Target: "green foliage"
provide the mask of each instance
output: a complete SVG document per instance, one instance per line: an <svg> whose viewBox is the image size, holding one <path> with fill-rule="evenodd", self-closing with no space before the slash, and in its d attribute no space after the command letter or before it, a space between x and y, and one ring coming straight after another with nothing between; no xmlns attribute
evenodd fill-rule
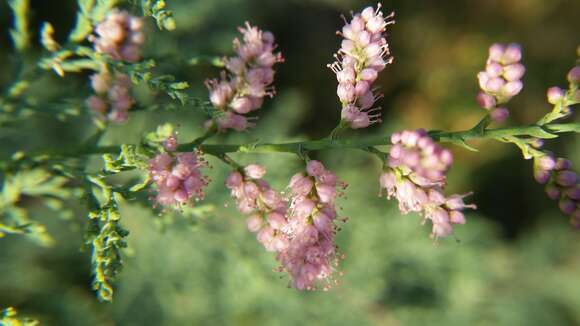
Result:
<svg viewBox="0 0 580 326"><path fill-rule="evenodd" d="M90 35L93 30L95 25L104 19L106 14L120 1L116 0L78 0L79 10L77 14L77 19L76 24L69 36L69 41L75 43L79 43L85 40Z"/></svg>
<svg viewBox="0 0 580 326"><path fill-rule="evenodd" d="M54 32L55 32L54 28L50 23L46 22L44 22L41 28L41 43L45 49L51 52L53 52L57 51L60 47L60 45L55 41L54 36Z"/></svg>
<svg viewBox="0 0 580 326"><path fill-rule="evenodd" d="M89 207L88 218L89 216L88 226L85 235L85 243L90 247L93 276L93 289L97 292L97 296L104 301L112 301L113 293L113 287L112 283L118 273L121 271L123 264L121 249L126 248L127 244L125 240L129 232L122 227L120 223L121 216L119 212L118 201L118 194L99 177L90 177L86 178L91 185L87 185L87 199ZM93 192L95 187L100 191L101 200L97 199L97 195Z"/></svg>
<svg viewBox="0 0 580 326"><path fill-rule="evenodd" d="M30 46L29 23L28 18L29 10L29 0L9 0L8 3L13 13L14 17L14 28L10 30L10 34L14 43L14 45L17 51L22 52L26 51Z"/></svg>
<svg viewBox="0 0 580 326"><path fill-rule="evenodd" d="M63 209L61 203L71 197L71 190L66 188L67 179L65 177L57 176L50 172L43 169L35 169L31 170L21 170L14 174L9 174L5 176L1 194L0 195L0 238L6 234L22 234L44 246L52 245L54 241L51 236L47 233L45 226L33 221L29 218L29 214L28 210L20 205L24 200L38 200L44 203L48 207L57 210Z"/></svg>
<svg viewBox="0 0 580 326"><path fill-rule="evenodd" d="M172 11L166 9L166 2L163 0L140 0L144 16L150 16L154 18L159 29L163 30L164 29L170 31L175 30L176 26Z"/></svg>
<svg viewBox="0 0 580 326"><path fill-rule="evenodd" d="M40 325L38 321L34 319L26 317L19 317L17 311L11 307L6 308L0 311L0 326L33 326Z"/></svg>

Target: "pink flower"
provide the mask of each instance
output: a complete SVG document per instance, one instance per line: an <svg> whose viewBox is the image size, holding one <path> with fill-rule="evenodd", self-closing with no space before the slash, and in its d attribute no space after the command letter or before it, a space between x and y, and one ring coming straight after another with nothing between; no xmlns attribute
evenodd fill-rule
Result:
<svg viewBox="0 0 580 326"><path fill-rule="evenodd" d="M570 222L575 228L580 228L580 192L580 179L577 173L572 170L572 161L562 158L555 159L551 153L547 152L543 155L534 157L534 176L537 182L542 184L546 184L545 190L548 197L553 200L558 200L560 210L565 214L570 216Z"/></svg>
<svg viewBox="0 0 580 326"><path fill-rule="evenodd" d="M393 197L397 199L400 211L404 214L411 212L417 212L427 219L432 221L432 238L447 237L453 233L453 224L465 224L465 218L461 210L468 208L475 209L475 205L464 203L463 198L467 195L452 195L446 198L442 191L446 185L446 173L449 169L453 161L451 152L441 147L430 138L424 130L404 131L392 135L391 140L392 144L385 170L379 179L381 191L385 190L389 199Z"/></svg>
<svg viewBox="0 0 580 326"><path fill-rule="evenodd" d="M338 262L338 255L334 243L335 229L333 221L336 217L336 211L334 205L335 200L338 193L336 189L337 184L336 175L325 168L321 162L312 160L308 162L305 173L298 173L290 180L291 198L291 205L287 217L287 224L286 233L289 240L288 245L285 249L278 252L277 258L281 264L281 269L289 273L292 279L292 287L301 290L315 290L321 282L325 288L329 288L334 283L333 276L335 268Z"/></svg>
<svg viewBox="0 0 580 326"><path fill-rule="evenodd" d="M141 48L145 40L145 36L142 31L143 23L141 19L130 15L128 12L115 9L108 14L103 22L99 23L95 30L96 36L92 36L88 39L92 41L97 52L106 54L119 61L136 62L140 60L141 56Z"/></svg>
<svg viewBox="0 0 580 326"><path fill-rule="evenodd" d="M214 123L219 130L233 129L237 131L242 131L255 125L245 115L261 107L265 96L273 97L275 92L271 85L274 80L274 74L273 65L283 61L281 53L273 53L276 48L273 34L269 32L264 32L246 22L245 28L238 28L243 37L241 42L237 37L233 42L237 56L224 59L226 71L222 73L221 78L208 80L204 82L209 90L209 98L212 105L223 113ZM214 125L212 121L209 125Z"/></svg>
<svg viewBox="0 0 580 326"><path fill-rule="evenodd" d="M119 124L127 121L128 117L128 112L135 102L130 93L132 84L128 76L124 74L116 72L112 74L105 70L91 76L91 85L96 94L89 97L86 102L87 106L95 113L100 120L109 121Z"/></svg>
<svg viewBox="0 0 580 326"><path fill-rule="evenodd" d="M257 233L257 239L267 250L276 252L287 247L288 239L285 231L287 224L286 216L287 207L287 203L278 192L272 189L266 181L262 180L266 173L265 167L257 164L250 164L243 169L243 174L239 171L233 171L226 179L226 187L230 189L232 197L236 200L237 206L239 211L249 216L246 222L248 229L252 232Z"/></svg>
<svg viewBox="0 0 580 326"><path fill-rule="evenodd" d="M386 40L386 25L394 24L393 13L385 17L381 11L380 3L376 9L369 7L365 8L360 14L355 14L350 22L347 22L339 34L344 37L341 47L336 55L337 61L327 66L336 74L338 83L337 94L342 104L341 119L354 129L365 128L380 121L380 108L371 108L380 95L375 95L376 90L372 88L372 83L377 79L378 73L384 69L386 65L392 62L388 44Z"/></svg>
<svg viewBox="0 0 580 326"><path fill-rule="evenodd" d="M167 152L156 155L149 163L149 170L150 176L157 188L158 193L155 199L155 203L165 206L178 206L190 202L191 199L200 200L204 198L204 189L208 183L208 179L201 174L200 168L207 166L206 162L198 157L197 153L189 152L182 153L174 151L177 149L177 141L173 135L165 143ZM168 142L171 145L167 146Z"/></svg>

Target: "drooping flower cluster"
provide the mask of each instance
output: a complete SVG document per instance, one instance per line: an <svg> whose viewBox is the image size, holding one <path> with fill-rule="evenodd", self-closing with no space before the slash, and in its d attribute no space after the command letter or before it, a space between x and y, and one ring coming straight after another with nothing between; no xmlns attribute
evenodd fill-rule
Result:
<svg viewBox="0 0 580 326"><path fill-rule="evenodd" d="M463 198L468 195L453 195L446 197L442 191L446 185L446 173L449 169L453 161L452 152L443 148L433 141L423 129L415 131L403 131L392 135L391 140L393 146L390 151L384 172L380 177L380 188L386 190L388 198L394 197L398 200L400 211L404 214L411 212L416 212L422 215L425 220L430 219L433 225L432 237L436 238L450 236L453 232L452 224L465 224L465 218L461 210L467 208L475 208L475 205L468 205L464 203Z"/></svg>
<svg viewBox="0 0 580 326"><path fill-rule="evenodd" d="M542 156L538 156L534 158L534 176L537 182L542 184L546 184L546 194L553 200L558 200L560 210L565 214L570 216L570 222L575 228L580 228L580 179L576 173L572 169L572 164L569 160L562 158L555 159L551 153L547 153Z"/></svg>
<svg viewBox="0 0 580 326"><path fill-rule="evenodd" d="M127 75L116 72L112 74L105 70L91 76L91 85L96 94L91 96L87 100L87 106L97 115L100 120L105 120L117 123L122 123L127 121L128 117L128 112L135 102L130 93L131 85L131 81Z"/></svg>
<svg viewBox="0 0 580 326"><path fill-rule="evenodd" d="M269 251L277 253L276 259L280 262L280 271L286 271L290 275L293 287L300 290L314 290L319 282L325 282L324 288L328 288L333 282L332 276L338 261L336 248L334 244L336 211L334 206L337 195L337 176L317 161L310 161L307 166L307 172L294 175L289 186L291 191L290 208L287 200L274 190L262 179L266 172L263 166L255 164L248 165L241 171L233 171L226 180L226 187L230 189L239 211L248 216L246 221L249 231L257 233L257 240Z"/></svg>
<svg viewBox="0 0 580 326"><path fill-rule="evenodd" d="M326 290L335 282L333 277L339 258L334 241L336 231L334 221L337 215L335 207L335 202L337 195L337 176L332 172L326 169L320 161L309 161L306 168L306 173L298 173L292 177L289 185L291 192L291 206L288 216L288 226L287 230L289 241L288 247L278 253L278 259L281 264L281 268L289 273L292 278L293 287L300 290L311 290L316 289L318 283L323 283Z"/></svg>
<svg viewBox="0 0 580 326"><path fill-rule="evenodd" d="M287 202L279 193L272 189L268 183L262 179L266 172L264 167L256 164L252 164L245 167L243 171L233 171L227 178L226 183L226 187L230 189L232 196L236 201L237 207L240 212L248 216L246 223L248 228L252 232L257 233L257 239L268 251L277 252L284 250L288 247L288 237L286 233L286 229L288 224L286 218L287 206Z"/></svg>
<svg viewBox="0 0 580 326"><path fill-rule="evenodd" d="M274 42L274 36L271 32L263 31L246 23L245 28L240 26L239 30L243 35L243 42L236 38L233 43L237 56L224 59L227 74L223 72L220 79L207 80L206 85L210 92L209 97L213 106L223 112L216 120L218 130L232 129L242 131L255 125L245 115L261 107L265 96L274 97L274 90L272 86L275 72L273 68L274 64L283 61L281 53L273 53L277 46Z"/></svg>
<svg viewBox="0 0 580 326"><path fill-rule="evenodd" d="M338 81L337 94L342 104L341 119L353 129L365 128L374 123L380 122L380 108L373 108L374 103L382 96L372 86L378 75L393 59L390 53L388 44L385 38L387 25L394 24L394 12L385 17L381 11L380 3L375 10L373 7L367 7L359 14L355 14L350 22L345 22L342 32L338 32L344 39L338 52L335 56L337 61L329 66L336 75Z"/></svg>
<svg viewBox="0 0 580 326"><path fill-rule="evenodd" d="M95 30L97 36L91 36L90 39L94 43L95 51L106 54L110 56L115 60L131 62L136 62L140 60L141 56L141 48L145 41L145 35L142 30L143 26L143 22L141 18L131 16L128 12L115 9L106 16L105 20L98 24Z"/></svg>
<svg viewBox="0 0 580 326"><path fill-rule="evenodd" d="M503 122L509 115L509 111L500 105L507 102L521 91L523 87L521 79L525 72L525 67L520 63L522 56L522 51L518 44L513 43L508 45L494 44L489 48L489 56L487 61L485 70L478 73L478 80L481 91L477 96L477 100L481 107L490 111L490 115L495 122Z"/></svg>
<svg viewBox="0 0 580 326"><path fill-rule="evenodd" d="M149 170L150 176L157 188L157 194L155 198L155 203L165 206L177 206L188 203L191 199L200 200L204 198L204 189L207 185L209 180L201 173L200 168L207 166L207 164L196 152L177 152L178 143L174 135L167 139L164 145L165 153L160 153L150 160L149 165Z"/></svg>

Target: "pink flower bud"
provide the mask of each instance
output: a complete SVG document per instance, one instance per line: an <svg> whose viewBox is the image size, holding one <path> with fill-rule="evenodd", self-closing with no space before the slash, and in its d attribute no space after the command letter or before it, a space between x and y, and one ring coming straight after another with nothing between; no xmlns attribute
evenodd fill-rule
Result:
<svg viewBox="0 0 580 326"><path fill-rule="evenodd" d="M576 209L576 204L574 201L567 199L561 199L559 202L559 207L562 212L567 215L574 213L574 212Z"/></svg>
<svg viewBox="0 0 580 326"><path fill-rule="evenodd" d="M555 168L557 170L568 170L572 168L572 163L570 160L563 158L558 158L555 163L555 166L552 168Z"/></svg>
<svg viewBox="0 0 580 326"><path fill-rule="evenodd" d="M547 98L549 103L554 105L561 101L564 98L565 94L564 90L559 87L554 86L556 87L550 87L547 92Z"/></svg>
<svg viewBox="0 0 580 326"><path fill-rule="evenodd" d="M580 66L576 66L570 70L567 76L568 81L571 83L579 83L580 81Z"/></svg>
<svg viewBox="0 0 580 326"><path fill-rule="evenodd" d="M252 103L248 97L238 97L233 99L230 105L232 109L238 113L243 114L245 114L251 111L252 107Z"/></svg>
<svg viewBox="0 0 580 326"><path fill-rule="evenodd" d="M261 228L263 224L263 221L261 217L257 214L253 214L246 220L246 224L249 231L252 232L258 232Z"/></svg>
<svg viewBox="0 0 580 326"><path fill-rule="evenodd" d="M323 165L320 161L312 160L310 160L307 164L306 169L307 173L312 176L317 177L317 176L321 176L326 170Z"/></svg>
<svg viewBox="0 0 580 326"><path fill-rule="evenodd" d="M486 71L487 75L491 78L495 78L500 76L502 74L504 67L503 69L502 65L496 62L489 62L486 66Z"/></svg>
<svg viewBox="0 0 580 326"><path fill-rule="evenodd" d="M317 184L316 187L317 193L320 199L320 202L325 203L333 203L335 199L337 194L335 186L333 186L322 184Z"/></svg>
<svg viewBox="0 0 580 326"><path fill-rule="evenodd" d="M496 93L500 91L505 84L505 81L501 78L496 77L488 80L485 86L484 90L489 92Z"/></svg>
<svg viewBox="0 0 580 326"><path fill-rule="evenodd" d="M569 187L575 185L578 181L578 177L575 172L569 170L565 170L563 171L559 171L556 175L556 183L560 185L565 187Z"/></svg>
<svg viewBox="0 0 580 326"><path fill-rule="evenodd" d="M515 81L511 81L505 84L505 85L502 89L502 94L505 96L510 98L516 95L521 91L523 87L523 83L521 81L517 80Z"/></svg>
<svg viewBox="0 0 580 326"><path fill-rule="evenodd" d="M487 109L491 109L495 107L496 103L495 97L492 96L483 92L479 92L476 98L478 102L481 107Z"/></svg>
<svg viewBox="0 0 580 326"><path fill-rule="evenodd" d="M506 80L511 81L516 81L522 78L525 72L525 68L522 64L518 63L514 64L512 64L504 67L503 70L503 75Z"/></svg>
<svg viewBox="0 0 580 326"><path fill-rule="evenodd" d="M227 188L232 189L242 186L243 182L243 178L241 174L237 171L233 171L235 172L230 173L227 178L225 183Z"/></svg>
<svg viewBox="0 0 580 326"><path fill-rule="evenodd" d="M520 61L522 57L522 52L521 48L518 44L514 43L512 43L507 46L501 60L504 64L510 64L515 63Z"/></svg>
<svg viewBox="0 0 580 326"><path fill-rule="evenodd" d="M453 233L453 229L450 223L448 222L444 222L442 223L435 223L433 224L432 233L435 238L443 237L447 237Z"/></svg>
<svg viewBox="0 0 580 326"><path fill-rule="evenodd" d="M93 95L88 98L86 102L88 107L96 113L101 114L102 114L106 113L108 106L106 102L101 98L98 96Z"/></svg>
<svg viewBox="0 0 580 326"><path fill-rule="evenodd" d="M310 193L314 184L311 178L305 176L301 173L297 173L291 178L289 187L290 187L293 194L298 195L306 195Z"/></svg>
<svg viewBox="0 0 580 326"><path fill-rule="evenodd" d="M370 88L370 84L369 82L364 80L361 80L357 82L355 86L355 96L358 97L362 96L363 95L368 92Z"/></svg>
<svg viewBox="0 0 580 326"><path fill-rule="evenodd" d="M286 226L287 224L286 218L281 214L277 212L273 211L275 212L270 212L268 215L268 222L272 228L276 230L280 230Z"/></svg>
<svg viewBox="0 0 580 326"><path fill-rule="evenodd" d="M337 73L337 79L339 83L347 83L351 84L354 83L355 79L356 78L354 69L350 67L345 67L345 68Z"/></svg>
<svg viewBox="0 0 580 326"><path fill-rule="evenodd" d="M337 88L337 94L340 100L344 102L350 102L354 101L355 97L355 89L353 85L348 83L340 83Z"/></svg>
<svg viewBox="0 0 580 326"><path fill-rule="evenodd" d="M552 184L550 184L546 186L545 190L546 194L549 198L553 200L557 200L559 198L561 193L559 188L556 186Z"/></svg>
<svg viewBox="0 0 580 326"><path fill-rule="evenodd" d="M377 71L371 68L365 68L367 69L363 69L360 74L361 79L371 82L375 81L378 75Z"/></svg>
<svg viewBox="0 0 580 326"><path fill-rule="evenodd" d="M465 217L463 213L460 211L454 210L449 213L449 219L451 223L456 224L462 224L462 225L466 223Z"/></svg>
<svg viewBox="0 0 580 326"><path fill-rule="evenodd" d="M303 199L303 200L295 204L294 211L295 216L300 218L304 218L310 215L315 207L315 203L308 199Z"/></svg>
<svg viewBox="0 0 580 326"><path fill-rule="evenodd" d="M503 123L509 116L509 112L506 108L500 107L501 108L497 108L491 111L490 115L493 120L494 121L498 123Z"/></svg>
<svg viewBox="0 0 580 326"><path fill-rule="evenodd" d="M567 196L571 199L578 201L576 202L580 201L580 186L578 185L575 186L567 189L565 191L566 196Z"/></svg>
<svg viewBox="0 0 580 326"><path fill-rule="evenodd" d="M489 59L497 62L501 61L505 51L505 47L503 45L496 43L497 44L493 44L489 49Z"/></svg>
<svg viewBox="0 0 580 326"><path fill-rule="evenodd" d="M244 168L244 172L246 176L252 179L260 179L266 174L266 170L262 165L254 164L250 164Z"/></svg>

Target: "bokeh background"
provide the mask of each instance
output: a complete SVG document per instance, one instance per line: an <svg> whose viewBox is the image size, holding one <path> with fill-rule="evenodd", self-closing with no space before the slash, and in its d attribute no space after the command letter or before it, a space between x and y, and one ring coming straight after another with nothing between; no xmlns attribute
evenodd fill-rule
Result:
<svg viewBox="0 0 580 326"><path fill-rule="evenodd" d="M341 284L329 292L298 292L287 287L287 278L273 271L277 264L245 228L244 218L236 213L222 183L228 171L220 162L212 160L211 180L202 214L155 215L143 204L128 202L122 206L123 223L130 232L125 268L117 281L114 303L99 303L90 288L90 257L82 250L83 210L71 203L77 214L67 221L56 214L38 210L34 217L45 223L57 242L53 248L42 248L20 237L0 238L0 307L13 306L48 325L522 325L580 325L580 235L569 227L566 219L533 181L531 165L513 145L474 141L478 154L453 146L456 162L449 178L449 192L475 192L471 199L479 209L468 214L468 224L456 228L456 236L433 243L417 215L400 216L395 204L377 196L380 162L362 151L327 151L311 154L327 163L349 186L346 198L340 201L341 214L349 218L337 238L343 253ZM474 100L477 89L476 74L485 64L488 46L494 42L520 42L527 68L524 91L510 103L512 124L525 124L535 121L550 109L544 97L547 86L565 85L565 74L573 66L580 41L578 17L580 2L572 0L448 1L393 0L384 3L385 11L395 10L397 24L390 29L390 42L395 62L382 73L378 82L386 97L382 100L384 123L356 134L380 134L407 128L459 130L473 126L483 113ZM334 75L326 67L341 42L335 32L343 24L340 16L374 3L358 1L302 0L168 0L178 25L174 32L159 32L150 21L146 55L160 60L159 70L189 81L199 98L207 97L203 79L219 74L217 67L184 65L183 60L199 55L229 55L236 28L247 20L273 32L287 61L278 68L276 79L277 97L264 105L257 128L248 132L218 137L211 142L283 141L324 137L336 124L340 115ZM88 114L82 110L80 115L63 122L46 115L0 130L0 154L4 159L15 151L76 144L94 131ZM109 129L102 144L138 141L140 136L165 121L178 124L181 139L188 140L202 134L203 113L190 108L174 112L136 112L128 124ZM33 83L32 93L47 104L68 97L80 101L89 94L87 75L60 77L47 73ZM76 3L71 0L32 0L32 15L35 28L43 21L54 23L59 41L64 39L74 22ZM281 190L291 175L302 168L296 156L284 155L234 155L240 163L263 162L269 169L268 180ZM8 30L11 20L5 0L0 3L0 85L5 86L14 75ZM578 137L570 134L547 146L580 164ZM139 101L153 101L144 90Z"/></svg>

